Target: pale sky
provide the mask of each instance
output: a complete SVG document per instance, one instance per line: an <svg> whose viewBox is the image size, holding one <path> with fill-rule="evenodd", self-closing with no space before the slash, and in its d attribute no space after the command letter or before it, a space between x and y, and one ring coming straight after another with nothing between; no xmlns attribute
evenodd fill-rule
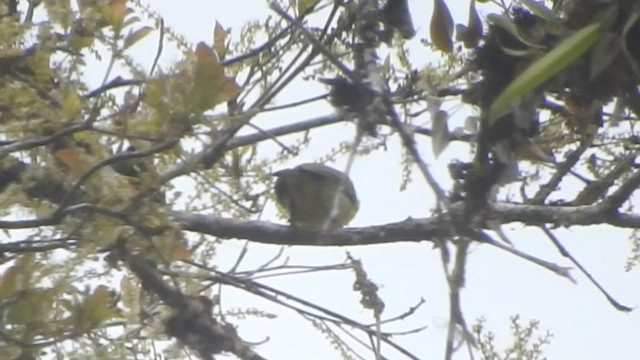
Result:
<svg viewBox="0 0 640 360"><path fill-rule="evenodd" d="M598 291L575 269L572 274L579 281L577 285L495 248L475 245L471 253L467 269L467 285L462 294L463 311L469 324L482 315L487 318L487 327L496 333L498 344L506 345L510 342L509 317L520 313L524 323L533 318L541 321L541 334L548 329L555 335L545 352L549 359L638 359L637 341L640 337L640 317L637 311L630 314L621 313L612 308ZM394 338L397 342L423 359L439 359L443 357L448 317L448 289L444 280L439 252L431 249L431 243L398 243L382 245L344 248L294 247L284 250L293 265L325 265L343 262L346 250L362 260L370 276L381 288L380 293L386 303L386 317L400 315L424 297L426 304L413 316L384 330L403 331L427 325L428 329L417 334ZM409 217L428 217L434 203L432 193L418 173L406 192L400 192L400 148L397 139L390 143L389 150L356 159L351 175L361 202L360 212L350 226L362 226L399 221ZM229 290L223 294L223 305L234 308L253 307L278 314L279 318L274 320L252 318L247 320L229 319L240 328L241 337L250 342L269 340L256 350L269 359L337 359L340 355L333 351L329 342L307 322L296 315L250 295ZM640 302L640 289L637 269L630 273L623 272L630 245L625 232L598 227L585 229L557 230L558 235L567 249L623 304L634 307ZM216 20L237 35L243 22L271 15L263 0L214 1L190 0L143 0L161 14L168 25L195 44L200 41L211 42L213 28ZM358 295L352 291L353 274L345 272L334 272L271 279L262 281L366 323L372 322L371 313L360 308ZM540 231L507 226L508 234L518 249L564 266L570 266ZM341 124L319 130L323 137L312 135L312 146L287 166L314 160L340 141L351 139L353 125ZM454 156L467 157L464 147L451 147L437 160L432 159L430 142L421 139L418 145L439 180L448 188L447 160ZM322 103L292 112L283 119L274 114L260 118L260 125L267 128L291 121L308 119L333 112L328 104ZM316 84L299 82L280 96L279 103L291 102L323 93L324 88ZM425 37L432 5L431 1L410 0L418 37ZM245 262L245 269L272 257L280 247L252 244ZM242 248L243 241L227 240L221 248L218 263L223 271L235 261L234 255ZM135 46L136 59L142 64L151 64L155 51L155 38ZM457 22L463 22L468 2L447 1L460 7L451 9ZM168 48L161 63L166 65L179 57ZM264 219L280 222L271 204ZM414 55L424 53L418 40L412 40ZM388 351L388 359L403 359L400 354ZM455 359L468 359L464 349L455 355ZM422 58L416 65L437 59ZM447 110L456 104L444 104ZM344 162L333 165L343 168Z"/></svg>

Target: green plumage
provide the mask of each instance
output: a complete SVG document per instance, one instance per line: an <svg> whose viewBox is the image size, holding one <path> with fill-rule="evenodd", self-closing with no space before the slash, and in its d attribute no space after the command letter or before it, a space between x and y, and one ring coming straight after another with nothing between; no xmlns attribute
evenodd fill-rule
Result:
<svg viewBox="0 0 640 360"><path fill-rule="evenodd" d="M121 175L134 178L140 178L142 174L148 170L144 159L140 158L131 159L125 160L120 161L111 165L114 170ZM122 153L129 153L137 151L137 150L134 146L130 146Z"/></svg>
<svg viewBox="0 0 640 360"><path fill-rule="evenodd" d="M353 184L349 178L342 172L322 164L316 163L306 163L291 169L282 170L272 174L278 177L275 186L276 199L283 209L288 213L290 223L295 226L305 227L315 229L332 229L342 227L349 223L358 211L359 204ZM332 208L337 205L335 210Z"/></svg>

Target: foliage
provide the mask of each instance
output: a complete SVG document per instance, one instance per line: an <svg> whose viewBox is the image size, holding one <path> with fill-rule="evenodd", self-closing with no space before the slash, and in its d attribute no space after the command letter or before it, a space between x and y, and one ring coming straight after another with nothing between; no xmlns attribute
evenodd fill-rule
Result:
<svg viewBox="0 0 640 360"><path fill-rule="evenodd" d="M251 346L239 336L234 319L273 319L273 313L256 307L221 311L225 289L231 288L290 310L313 325L344 358L368 358L352 347L349 337L379 358L387 347L407 358L418 358L398 343L386 327L413 315L423 302L390 319L378 286L358 259L349 255L343 263L321 267L293 267L281 255L251 270L239 269L248 245L229 271L220 270L215 256L221 243L233 238L274 245L348 246L404 242L431 242L441 255L450 297L449 329L444 358L453 358L455 334L461 334L471 350L488 359L501 358L481 322L469 330L460 302L470 244L489 245L571 280L569 269L513 248L501 225L516 223L542 230L557 249L600 290L617 311L628 311L561 245L554 228L606 225L630 229L633 243L628 268L638 264L640 216L633 212L634 193L639 186L637 118L640 114L640 7L632 0L578 0L501 2L469 1L467 24L455 25L446 0L436 0L429 26L430 42L421 43L432 54L447 53L438 64L418 64L409 43L416 33L407 0L270 1L271 16L238 29L225 29L223 19L213 25L212 40L191 44L140 1L3 1L0 8L0 227L4 234L0 247L0 358L12 358L114 356L133 359L157 349L172 358L230 353L242 359L262 359L259 346ZM321 163L345 158L347 175L354 161L386 150L395 140L402 144L402 186L422 178L436 198L430 217L365 227L324 230L275 224L257 219L274 199L272 168L287 162L297 162L318 143L324 145ZM372 322L363 323L259 281L261 277L344 269L356 275L353 289ZM292 86L315 83L317 79L328 85L329 99L336 112L301 120L301 110L327 96L283 102L281 95ZM517 317L512 320L515 342L502 356L538 360L550 336L533 339L538 323L521 326ZM427 139L436 158L456 143L469 156L449 162L450 182L440 182L431 172L421 145ZM157 35L157 53L152 64L138 64L132 50ZM181 57L165 69L159 64L164 46L173 46ZM442 104L451 99L471 114L462 120ZM282 114L280 122L259 122L274 113ZM579 190L574 194L559 191L567 183ZM494 12L482 20L475 6Z"/></svg>
<svg viewBox="0 0 640 360"><path fill-rule="evenodd" d="M485 328L485 319L480 319L474 324L472 328L478 339L481 355L481 359L486 360L515 359L528 360L544 360L542 349L544 346L549 344L552 337L552 333L548 332L540 336L536 335L540 325L538 321L532 320L525 326L522 325L519 316L512 316L510 325L514 342L507 348L501 352L496 349L495 340L496 342L495 334Z"/></svg>

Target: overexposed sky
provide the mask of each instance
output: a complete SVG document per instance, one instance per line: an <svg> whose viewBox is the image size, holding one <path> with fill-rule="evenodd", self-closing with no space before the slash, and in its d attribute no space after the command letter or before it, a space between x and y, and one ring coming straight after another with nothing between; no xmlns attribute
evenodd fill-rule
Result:
<svg viewBox="0 0 640 360"><path fill-rule="evenodd" d="M494 248L476 245L472 248L467 269L467 285L462 294L463 309L469 324L482 315L487 318L487 327L495 331L500 345L510 343L509 317L519 313L525 321L539 319L542 329L553 331L554 337L545 352L549 359L637 359L639 353L636 343L640 336L640 317L637 312L626 314L616 311L577 270L573 272L577 285ZM380 293L386 303L386 317L398 316L423 298L427 302L416 314L401 323L384 329L402 331L426 325L428 329L417 334L397 337L396 341L423 359L439 359L443 357L448 317L448 289L444 280L439 252L431 249L430 243L399 243L372 246L343 248L293 247L284 250L293 265L318 265L340 263L345 259L345 251L362 260L371 277L381 288ZM350 226L362 226L399 221L409 217L428 217L434 203L430 189L418 173L406 192L399 192L401 148L396 138L391 141L388 151L356 159L351 175L361 201L360 212ZM223 294L223 305L232 308L253 307L278 314L278 319L230 320L239 326L240 334L250 343L270 339L256 349L269 359L335 359L339 357L324 337L296 315L257 298L230 290ZM640 301L639 270L626 274L624 267L630 247L626 232L598 227L556 231L568 250L623 304L635 307ZM193 0L145 0L144 2L164 17L166 24L195 44L200 41L211 42L213 28L216 20L237 35L245 21L272 16L264 0L213 1ZM358 295L351 290L353 275L341 272L313 274L271 279L264 282L364 322L372 322L370 313L360 308ZM504 227L517 248L552 262L570 266L539 230L525 230L513 225ZM352 125L341 124L312 132L312 145L288 166L314 160L342 140L349 140L353 133ZM447 189L450 180L446 170L447 158L467 156L463 147L450 147L437 161L431 156L431 143L421 138L417 145L429 162L430 168ZM331 113L332 109L325 102L287 113L286 119L276 112L258 119L264 128ZM323 93L324 88L314 83L296 82L276 102L287 103ZM409 0L419 37L426 37L432 5L431 1ZM256 244L250 246L245 269L271 258L280 247ZM220 250L218 264L223 271L235 261L233 256L242 248L243 241L227 240ZM155 38L138 45L133 49L140 64L151 64L155 51ZM467 1L448 1L456 21L464 23ZM418 40L411 41L417 65L436 60L418 56L425 53ZM180 57L167 48L161 62L165 66ZM270 205L264 220L280 221ZM455 359L468 359L467 351L459 351ZM403 359L398 353L387 352L388 359ZM333 164L343 168L345 162Z"/></svg>

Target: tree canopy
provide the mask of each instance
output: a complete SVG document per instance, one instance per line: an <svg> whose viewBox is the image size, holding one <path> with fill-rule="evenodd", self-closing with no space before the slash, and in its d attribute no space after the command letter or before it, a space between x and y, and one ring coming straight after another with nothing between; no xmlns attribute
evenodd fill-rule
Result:
<svg viewBox="0 0 640 360"><path fill-rule="evenodd" d="M410 317L423 301L395 318L387 314L377 284L357 257L348 254L344 263L325 267L292 267L282 255L249 270L238 270L246 249L255 244L327 248L417 242L440 254L449 292L448 333L444 354L449 360L462 345L482 359L540 359L550 336L537 334L539 323L512 319L514 345L502 353L494 348L492 332L466 316L461 300L470 248L478 244L493 247L573 282L577 271L583 274L611 305L611 311L631 311L563 246L557 229L598 225L628 230L631 247L627 269L635 268L640 258L640 215L633 211L640 182L640 141L635 122L640 114L640 6L633 0L469 1L466 23L455 24L449 9L452 1L433 0L430 20L412 14L407 0L305 0L269 2L270 14L239 29L225 28L224 18L212 24L212 38L192 45L152 8L137 0L6 1L0 3L0 261L0 357L9 359L62 358L139 358L159 346L168 358L186 358L190 353L207 360L226 353L245 360L270 358L244 339L224 310L225 288L266 300L309 320L343 358L419 358L412 349L401 346L384 326ZM395 140L402 146L401 156L391 161L403 184L421 183L434 197L414 200L425 205L425 216L389 223L333 229L310 229L261 218L274 201L274 170L307 162L319 143L324 152L313 161L325 163L340 161L346 174L362 159L381 153ZM259 281L270 272L290 273L330 270L349 271L362 308L372 317L368 324ZM502 230L509 223L540 230L566 259L572 269L519 250L513 233ZM222 270L215 255L221 242L247 240L235 266ZM157 44L153 62L141 65L132 50L151 39ZM168 45L177 48L181 56L167 68L158 61ZM295 97L302 84L313 84L326 93L311 98ZM334 107L323 114L310 113L304 106L328 101ZM417 46L440 60L422 64L411 51ZM270 317L259 309L243 309L236 316ZM447 161L447 182L432 166ZM443 154L454 146L461 155L447 158ZM352 348L351 334L366 352ZM269 334L271 342L283 341L278 334ZM264 121L275 113L280 121ZM402 329L413 334L425 329ZM102 79L96 87L89 78Z"/></svg>

